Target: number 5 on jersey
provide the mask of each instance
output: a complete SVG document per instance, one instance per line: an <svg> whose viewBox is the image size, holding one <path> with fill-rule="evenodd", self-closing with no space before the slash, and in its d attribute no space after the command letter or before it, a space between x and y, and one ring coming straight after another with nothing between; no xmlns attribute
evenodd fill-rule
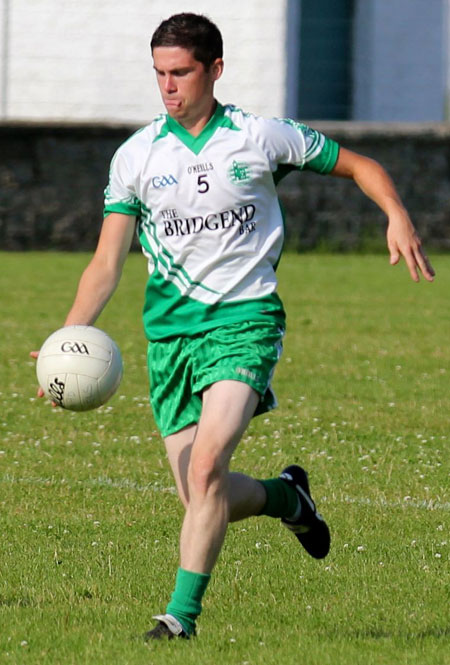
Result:
<svg viewBox="0 0 450 665"><path fill-rule="evenodd" d="M207 176L206 174L202 174L198 176L198 183L197 181L198 188L198 192L203 194L206 193L209 189L209 184L207 180Z"/></svg>

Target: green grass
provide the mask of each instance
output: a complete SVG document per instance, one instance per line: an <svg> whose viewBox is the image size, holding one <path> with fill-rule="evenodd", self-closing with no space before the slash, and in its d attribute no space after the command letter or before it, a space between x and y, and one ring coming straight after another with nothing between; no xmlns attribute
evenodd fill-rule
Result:
<svg viewBox="0 0 450 665"><path fill-rule="evenodd" d="M130 255L119 290L97 323L114 337L122 349L125 367L124 381L108 406L80 415L63 411L35 398L34 362L27 357L64 320L87 254L0 254L2 310L0 410L0 663L47 665L238 664L367 665L443 665L450 662L448 496L450 387L449 316L450 259L439 256L434 261L438 276L434 284L412 284L404 267L389 268L386 256L285 255L280 268L281 292L288 311L288 336L274 382L281 406L268 416L254 419L234 457L233 467L260 477L273 477L287 464L298 460L309 469L313 493L332 528L333 546L329 557L321 563L308 558L278 522L265 517L231 525L205 601L197 640L145 646L137 637L152 625L151 614L163 610L170 594L177 565L177 540L182 513L147 400L146 347L139 318L147 267L141 255Z"/></svg>

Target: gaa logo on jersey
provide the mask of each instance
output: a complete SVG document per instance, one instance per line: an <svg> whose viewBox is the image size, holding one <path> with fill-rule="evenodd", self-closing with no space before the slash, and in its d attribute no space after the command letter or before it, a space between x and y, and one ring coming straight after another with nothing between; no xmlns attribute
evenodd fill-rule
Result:
<svg viewBox="0 0 450 665"><path fill-rule="evenodd" d="M249 164L233 160L232 164L227 171L227 175L229 179L233 184L242 185L248 183L251 179L251 170Z"/></svg>
<svg viewBox="0 0 450 665"><path fill-rule="evenodd" d="M174 176L172 174L168 175L162 175L151 178L151 182L153 187L157 189L172 185L178 184L178 182Z"/></svg>

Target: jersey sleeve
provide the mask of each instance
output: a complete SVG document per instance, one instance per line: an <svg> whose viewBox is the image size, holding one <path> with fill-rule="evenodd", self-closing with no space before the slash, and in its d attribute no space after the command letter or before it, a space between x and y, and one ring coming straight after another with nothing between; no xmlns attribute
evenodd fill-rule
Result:
<svg viewBox="0 0 450 665"><path fill-rule="evenodd" d="M273 159L276 165L275 170L281 167L289 167L301 170L310 170L320 174L327 174L331 172L337 161L339 153L339 144L322 133L304 124L288 119L273 119L271 123L271 150Z"/></svg>
<svg viewBox="0 0 450 665"><path fill-rule="evenodd" d="M104 193L105 194L104 207L104 217L114 212L133 216L139 216L141 211L141 204L135 193L132 176L125 156L120 148L112 159L109 176L109 181Z"/></svg>

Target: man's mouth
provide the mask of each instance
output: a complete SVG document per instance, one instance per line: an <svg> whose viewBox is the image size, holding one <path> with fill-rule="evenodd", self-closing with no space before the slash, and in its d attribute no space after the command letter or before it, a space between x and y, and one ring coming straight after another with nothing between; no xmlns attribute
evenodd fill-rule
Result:
<svg viewBox="0 0 450 665"><path fill-rule="evenodd" d="M180 100L170 99L166 99L165 98L164 103L166 107L174 108L178 108L181 106L181 102Z"/></svg>

